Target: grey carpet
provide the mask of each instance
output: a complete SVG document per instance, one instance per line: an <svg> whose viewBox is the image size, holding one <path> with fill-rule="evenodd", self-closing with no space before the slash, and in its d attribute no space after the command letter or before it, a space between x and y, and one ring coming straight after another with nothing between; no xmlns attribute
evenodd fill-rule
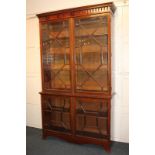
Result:
<svg viewBox="0 0 155 155"><path fill-rule="evenodd" d="M59 138L50 137L45 140L44 141L41 137L41 130L39 129L34 128L30 127L27 127L26 130L26 154L29 155L108 155L101 146L96 145L84 144L80 145L71 143L58 139ZM129 153L129 144L126 143L112 142L111 151L110 155L128 155Z"/></svg>

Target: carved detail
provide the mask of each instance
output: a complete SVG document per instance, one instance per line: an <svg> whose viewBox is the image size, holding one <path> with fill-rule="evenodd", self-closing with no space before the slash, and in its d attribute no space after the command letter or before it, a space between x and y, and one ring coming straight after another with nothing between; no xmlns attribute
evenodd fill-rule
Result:
<svg viewBox="0 0 155 155"><path fill-rule="evenodd" d="M73 16L77 16L86 15L98 14L99 13L110 12L111 14L111 8L108 6L104 7L92 8L91 9L81 10L73 12Z"/></svg>
<svg viewBox="0 0 155 155"><path fill-rule="evenodd" d="M113 14L115 10L115 5L114 7L113 3L109 3L109 4L100 5L96 6L92 6L84 8L83 7L74 9L71 9L59 11L48 13L46 13L38 15L39 18L40 16L40 20L41 22L44 21L42 22L49 20L64 19L72 17L74 17L88 15L92 15L97 14L104 13L106 12L111 13ZM45 18L46 16L47 18L47 19Z"/></svg>

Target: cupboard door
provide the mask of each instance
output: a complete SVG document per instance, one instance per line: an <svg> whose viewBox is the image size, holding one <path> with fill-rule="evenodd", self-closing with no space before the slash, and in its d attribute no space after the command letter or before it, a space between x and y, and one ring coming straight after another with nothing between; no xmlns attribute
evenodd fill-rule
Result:
<svg viewBox="0 0 155 155"><path fill-rule="evenodd" d="M95 17L76 18L75 21L75 58L76 78L76 91L96 91L105 92L109 91L108 80L108 28L108 16L97 16Z"/></svg>
<svg viewBox="0 0 155 155"><path fill-rule="evenodd" d="M70 70L70 55L69 38L70 40L69 33L69 23L68 19L63 21L49 22L41 25L42 39L42 53L43 73L43 88L46 89L63 89L68 90L66 89L71 89Z"/></svg>
<svg viewBox="0 0 155 155"><path fill-rule="evenodd" d="M91 99L81 98L77 98L76 101L76 135L84 136L88 137L101 138L108 138L108 101L101 99Z"/></svg>
<svg viewBox="0 0 155 155"><path fill-rule="evenodd" d="M51 96L44 96L43 99L43 123L44 129L59 131L63 132L67 132L67 133L71 132L70 117L70 99L69 97Z"/></svg>

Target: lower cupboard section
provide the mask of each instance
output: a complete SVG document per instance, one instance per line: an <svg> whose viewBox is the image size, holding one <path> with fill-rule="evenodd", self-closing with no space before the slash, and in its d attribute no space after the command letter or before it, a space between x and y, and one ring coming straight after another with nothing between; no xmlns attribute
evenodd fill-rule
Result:
<svg viewBox="0 0 155 155"><path fill-rule="evenodd" d="M103 100L104 99L99 99L81 98L77 98L76 101L76 134L79 135L91 137L96 138L108 138L108 102Z"/></svg>
<svg viewBox="0 0 155 155"><path fill-rule="evenodd" d="M42 106L43 124L43 128L50 130L53 130L62 132L66 132L71 133L71 129L70 106L70 98L68 97L58 96L51 96L47 95L49 96L43 96L42 99Z"/></svg>
<svg viewBox="0 0 155 155"><path fill-rule="evenodd" d="M57 112L53 111L55 112L44 112L45 118L44 128L50 130L54 130L64 132L71 132L70 125L70 120L69 113L63 113L59 112L55 111Z"/></svg>
<svg viewBox="0 0 155 155"><path fill-rule="evenodd" d="M76 122L80 121L79 122L81 123L77 123L76 126L76 135L80 135L85 136L97 138L108 138L107 133L107 119L105 118L97 118L93 116L82 116L78 115L76 118Z"/></svg>
<svg viewBox="0 0 155 155"><path fill-rule="evenodd" d="M110 140L110 127L108 121L109 123L109 107L110 101L103 99L99 99L75 97L60 96L48 95L42 95L42 109L43 127L43 131L44 137L51 135L62 135L71 135L68 137L83 137L86 141L88 140L95 139L101 141L106 140Z"/></svg>

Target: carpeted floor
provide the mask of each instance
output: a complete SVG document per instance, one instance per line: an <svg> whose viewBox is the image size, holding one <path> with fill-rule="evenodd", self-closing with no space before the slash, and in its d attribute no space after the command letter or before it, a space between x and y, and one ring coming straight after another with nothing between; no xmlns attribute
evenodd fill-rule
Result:
<svg viewBox="0 0 155 155"><path fill-rule="evenodd" d="M39 129L34 128L30 127L27 127L26 130L26 135L27 133L26 140L26 155L108 155L101 146L96 145L92 145L88 144L81 145L70 143L67 142L53 137L50 137L45 140L44 141L41 137L41 130ZM113 142L111 147L111 151L110 155L128 155L129 153L129 144L125 143Z"/></svg>

